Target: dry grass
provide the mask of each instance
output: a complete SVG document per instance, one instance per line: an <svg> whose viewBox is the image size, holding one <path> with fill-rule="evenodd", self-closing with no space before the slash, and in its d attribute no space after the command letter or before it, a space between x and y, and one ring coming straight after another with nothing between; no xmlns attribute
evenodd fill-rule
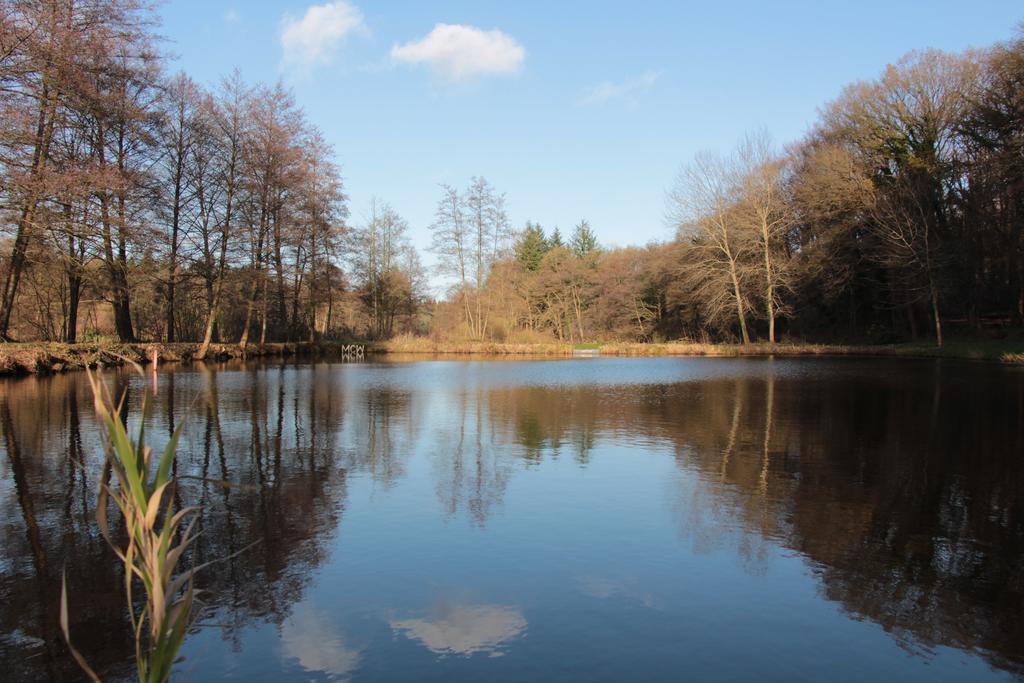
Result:
<svg viewBox="0 0 1024 683"><path fill-rule="evenodd" d="M655 356L717 356L721 357L779 355L877 354L881 350L892 354L892 347L869 347L799 344L774 345L764 344L737 345L688 342L654 343L639 343L621 342L581 344L557 343L509 343L437 340L420 337L401 337L392 340L371 344L371 352L391 354L474 355L518 355L571 356L576 349L597 350L601 355L646 357Z"/></svg>
<svg viewBox="0 0 1024 683"><path fill-rule="evenodd" d="M626 356L702 356L725 357L779 355L803 356L810 355L849 355L886 353L891 352L891 347L871 347L836 345L802 344L750 344L746 345L728 344L714 344L694 342L671 342L669 343L612 343L600 346L600 351L603 355Z"/></svg>
<svg viewBox="0 0 1024 683"><path fill-rule="evenodd" d="M534 343L504 343L430 339L422 337L401 337L389 341L373 343L369 348L371 352L389 354L434 355L545 356L572 356L574 349L593 349L606 356L630 356L634 357L675 356L737 357L748 356L895 356L911 358L954 358L999 361L1009 363L1024 363L1024 343L1013 341L972 340L951 342L941 349L932 344L860 345L786 343L775 344L755 343L746 345L732 344L715 344L684 341L660 343L611 342L602 344Z"/></svg>
<svg viewBox="0 0 1024 683"><path fill-rule="evenodd" d="M372 343L369 348L370 353L403 354L461 355L523 355L570 356L574 350L572 344L552 343L509 343L436 340L424 337L401 336L391 340Z"/></svg>
<svg viewBox="0 0 1024 683"><path fill-rule="evenodd" d="M938 357L989 360L1020 364L1024 362L1024 338L1019 336L1001 340L985 339L951 340L942 350L929 343L874 345L810 344L797 343L715 344L685 341L658 343L617 342L578 344L549 341L530 341L524 338L504 343L407 336L402 336L391 340L365 343L366 352L393 355L477 355L518 357L533 356L570 357L576 349L591 349L608 356L711 356L715 357L841 355L894 356L928 358ZM193 343L165 344L84 344L26 343L22 344L0 344L0 375L43 373L123 364L125 359L146 364L153 349L158 351L161 362L190 362L199 346ZM250 346L246 356L284 357L295 356L332 358L344 344L340 342L268 344L261 350ZM209 360L226 360L242 356L236 344L212 345Z"/></svg>

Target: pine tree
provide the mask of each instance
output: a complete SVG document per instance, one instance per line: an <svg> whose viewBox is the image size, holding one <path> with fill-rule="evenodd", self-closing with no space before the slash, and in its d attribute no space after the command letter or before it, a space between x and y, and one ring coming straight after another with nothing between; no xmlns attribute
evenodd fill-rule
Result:
<svg viewBox="0 0 1024 683"><path fill-rule="evenodd" d="M564 242L558 227L556 226L553 230L551 235L547 241L547 248L549 250L564 246Z"/></svg>
<svg viewBox="0 0 1024 683"><path fill-rule="evenodd" d="M527 221L526 227L514 247L516 258L528 271L533 272L537 271L544 256L548 249L548 245L542 225Z"/></svg>
<svg viewBox="0 0 1024 683"><path fill-rule="evenodd" d="M579 224L575 226L574 232L570 242L570 246L575 255L580 258L584 257L598 249L598 245L596 236L586 220L582 220Z"/></svg>

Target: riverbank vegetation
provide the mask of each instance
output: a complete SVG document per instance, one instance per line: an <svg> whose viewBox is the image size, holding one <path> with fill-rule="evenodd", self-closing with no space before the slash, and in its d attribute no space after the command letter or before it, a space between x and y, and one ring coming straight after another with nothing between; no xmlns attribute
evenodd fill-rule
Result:
<svg viewBox="0 0 1024 683"><path fill-rule="evenodd" d="M912 358L949 358L996 361L1019 364L1024 363L1024 338L1017 336L998 340L954 340L940 348L929 342L890 344L850 344L772 343L764 342L751 344L683 342L612 342L596 344L548 343L523 344L487 342L443 342L421 337L402 337L374 343L368 347L370 353L397 355L418 355L555 356L590 355L646 357L667 356L739 357L746 356L890 356Z"/></svg>
<svg viewBox="0 0 1024 683"><path fill-rule="evenodd" d="M43 1L6 3L0 15L0 192L7 238L0 255L0 338L10 340L196 343L194 358L204 358L215 344L253 346L346 339L425 338L421 344L572 344L697 343L922 344L941 347L949 339L1011 340L1024 320L1024 37L956 55L927 49L909 54L874 79L849 85L829 104L805 137L780 148L765 131L748 134L730 151L705 152L684 164L665 203L672 238L645 246L602 247L597 217L567 229L509 222L506 196L480 176L463 188L441 187L430 247L447 291L434 297L405 219L384 200L373 200L361 221L352 221L336 154L285 87L247 84L236 72L208 90L184 74L168 74L150 9L134 0L73 3Z"/></svg>
<svg viewBox="0 0 1024 683"><path fill-rule="evenodd" d="M157 343L123 343L111 340L70 344L60 342L10 343L0 345L0 376L15 376L33 374L48 374L93 368L120 367L129 364L145 365L152 363L187 363L193 361L221 361L255 359L326 358L346 358L363 359L369 347L365 343L321 342L269 343L244 349L236 344L213 344L204 350L200 342Z"/></svg>
<svg viewBox="0 0 1024 683"><path fill-rule="evenodd" d="M76 370L153 363L188 363L199 360L224 362L265 359L294 359L361 360L380 356L413 358L459 356L478 356L516 358L591 355L643 357L677 356L739 357L744 356L892 356L912 358L952 358L1024 364L1024 338L1014 337L998 340L954 340L940 348L929 342L892 344L852 345L848 344L768 343L737 344L688 342L528 343L506 343L487 341L444 341L421 336L401 336L390 339L367 343L322 342L272 343L242 351L236 344L217 344L210 347L203 359L199 358L200 343L133 343L21 343L0 345L0 376L44 375Z"/></svg>

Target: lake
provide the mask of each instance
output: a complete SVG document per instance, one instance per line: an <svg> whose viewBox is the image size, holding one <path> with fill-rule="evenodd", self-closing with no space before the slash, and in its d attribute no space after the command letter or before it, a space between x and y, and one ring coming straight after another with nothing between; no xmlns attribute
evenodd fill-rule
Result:
<svg viewBox="0 0 1024 683"><path fill-rule="evenodd" d="M1008 680L1024 676L1024 368L966 362L865 359L584 358L551 360L429 360L347 363L226 365L161 371L148 435L160 447L181 420L187 421L177 464L179 504L202 504L196 562L225 558L199 574L207 608L201 627L187 639L178 678L185 680L751 680ZM133 676L132 647L118 563L97 531L95 505L103 458L84 373L0 382L0 670L6 680L79 679L80 675L63 645L58 622L61 573L67 569L73 637L86 658L109 678ZM137 421L143 378L111 370L102 375L117 392L126 391L129 420Z"/></svg>

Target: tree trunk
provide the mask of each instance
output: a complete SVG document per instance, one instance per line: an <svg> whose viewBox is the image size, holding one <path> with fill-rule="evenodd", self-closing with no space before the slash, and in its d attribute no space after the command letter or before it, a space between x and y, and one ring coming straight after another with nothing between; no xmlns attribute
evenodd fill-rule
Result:
<svg viewBox="0 0 1024 683"><path fill-rule="evenodd" d="M66 319L64 325L64 331L63 340L67 343L75 343L77 339L78 311L80 304L82 277L76 272L68 272L68 278L69 298Z"/></svg>
<svg viewBox="0 0 1024 683"><path fill-rule="evenodd" d="M136 342L131 315L130 302L131 293L128 281L128 265L126 237L124 233L127 218L126 213L126 199L122 193L118 199L119 232L117 261L114 271L114 299L115 323L120 342Z"/></svg>
<svg viewBox="0 0 1024 683"><path fill-rule="evenodd" d="M17 292L26 260L29 233L34 220L35 199L28 200L31 205L24 208L19 224L5 280L2 299L0 306L0 339L9 341L9 330L11 317L17 296Z"/></svg>
<svg viewBox="0 0 1024 683"><path fill-rule="evenodd" d="M331 328L333 312L333 287L331 279L331 270L328 266L326 273L327 301L327 310L322 333L325 338L329 335Z"/></svg>
<svg viewBox="0 0 1024 683"><path fill-rule="evenodd" d="M936 337L936 343L940 349L943 345L943 338L942 323L939 308L938 294L934 282L930 282L930 297Z"/></svg>
<svg viewBox="0 0 1024 683"><path fill-rule="evenodd" d="M262 272L263 250L266 225L266 210L261 210L260 222L253 262L253 278L247 303L245 320L239 342L240 349L244 352L247 346L254 308L258 294L260 277Z"/></svg>
<svg viewBox="0 0 1024 683"><path fill-rule="evenodd" d="M254 272L249 296L247 298L246 314L239 342L240 349L244 352L248 342L252 320L253 311L257 297L259 281L258 279L259 271Z"/></svg>
<svg viewBox="0 0 1024 683"><path fill-rule="evenodd" d="M741 331L742 343L749 344L750 340L745 315L741 290L736 269L736 264L730 257L730 273L734 289L734 296L736 301L738 317Z"/></svg>
<svg viewBox="0 0 1024 683"><path fill-rule="evenodd" d="M259 342L259 348L262 352L266 342L268 322L268 300L269 278L265 277L263 279L261 313L261 326Z"/></svg>
<svg viewBox="0 0 1024 683"><path fill-rule="evenodd" d="M1016 327L1021 326L1024 321L1024 276L1020 256L1020 252L1024 245L1021 240L1024 229L1020 221L1014 221L1009 247L1007 251L1010 293L1014 300L1011 307L1011 324ZM1014 202L1010 202L1010 212L1013 217L1016 212Z"/></svg>
<svg viewBox="0 0 1024 683"><path fill-rule="evenodd" d="M135 338L130 309L130 295L126 275L121 267L116 266L111 273L113 284L113 298L112 302L115 319L115 329L121 342L134 342Z"/></svg>
<svg viewBox="0 0 1024 683"><path fill-rule="evenodd" d="M905 307L910 334L912 340L918 340L919 334L917 322L913 304L907 304Z"/></svg>
<svg viewBox="0 0 1024 683"><path fill-rule="evenodd" d="M124 269L126 265L126 249L123 238L120 242L116 256L113 244L113 232L109 212L109 198L104 192L100 199L100 207L103 230L104 259L111 290L116 332L121 341L134 341L134 335L130 313L130 305L128 294L127 276Z"/></svg>
<svg viewBox="0 0 1024 683"><path fill-rule="evenodd" d="M204 336L200 347L195 357L198 360L205 360L208 350L213 338L216 317L219 306L219 298L220 292L218 287L214 294L213 299L208 309L207 318L204 330Z"/></svg>
<svg viewBox="0 0 1024 683"><path fill-rule="evenodd" d="M122 186L117 193L117 218L118 248L116 261L112 269L113 301L115 316L115 324L120 342L136 342L130 308L130 299L131 293L128 281L127 232L127 200L126 191ZM117 168L122 179L126 177L126 162L127 152L125 143L126 125L122 120L118 127L117 150Z"/></svg>
<svg viewBox="0 0 1024 683"><path fill-rule="evenodd" d="M939 348L943 346L942 323L939 308L939 298L938 289L935 280L932 255L930 247L929 232L926 226L925 235L925 254L930 300L936 336L936 343Z"/></svg>
<svg viewBox="0 0 1024 683"><path fill-rule="evenodd" d="M580 335L580 341L585 342L585 334L582 316L582 304L578 289L574 286L572 290L574 310Z"/></svg>
<svg viewBox="0 0 1024 683"><path fill-rule="evenodd" d="M217 334L216 325L216 319L219 312L226 260L227 233L222 241L219 269L208 309L203 340L196 356L197 360L205 360L211 342Z"/></svg>
<svg viewBox="0 0 1024 683"><path fill-rule="evenodd" d="M766 304L769 327L769 343L773 345L776 341L775 332L774 282L771 261L769 234L768 224L762 219L762 236L765 273L767 285L766 292Z"/></svg>
<svg viewBox="0 0 1024 683"><path fill-rule="evenodd" d="M33 153L33 161L28 192L23 204L9 266L5 278L0 304L0 339L7 340L9 336L10 320L16 300L21 277L26 262L28 245L34 228L35 213L39 199L39 191L36 186L43 174L49 153L49 148L53 135L58 94L57 90L51 90L44 80L42 97L37 122Z"/></svg>
<svg viewBox="0 0 1024 683"><path fill-rule="evenodd" d="M309 315L311 319L308 340L312 343L316 342L319 338L318 315L318 304L316 292L316 275L317 265L316 234L314 232L311 238L310 253L310 270L308 282L309 295L307 304L309 308Z"/></svg>
<svg viewBox="0 0 1024 683"><path fill-rule="evenodd" d="M287 339L289 342L298 340L301 329L300 313L301 291L303 282L305 278L305 265L301 257L301 245L296 254L296 275L295 279L291 305L292 310L291 315L291 323L287 329Z"/></svg>
<svg viewBox="0 0 1024 683"><path fill-rule="evenodd" d="M472 310L469 301L468 294L466 291L464 283L463 287L462 294L467 323L471 337L472 336L475 328L474 327Z"/></svg>
<svg viewBox="0 0 1024 683"><path fill-rule="evenodd" d="M172 212L171 233L168 272L166 311L166 338L168 343L176 342L175 329L175 296L177 273L178 240L180 220L183 150L183 142L179 134L178 148L177 152L178 156L174 184L175 182Z"/></svg>
<svg viewBox="0 0 1024 683"><path fill-rule="evenodd" d="M273 222L274 226L274 234L273 257L276 278L276 313L278 318L275 329L276 337L279 341L289 328L288 324L285 291L282 249L282 240L280 220L280 211L275 211ZM266 300L267 292L265 287L264 296L264 311L263 332L261 338L261 347L264 341L266 326L266 320L267 304Z"/></svg>

